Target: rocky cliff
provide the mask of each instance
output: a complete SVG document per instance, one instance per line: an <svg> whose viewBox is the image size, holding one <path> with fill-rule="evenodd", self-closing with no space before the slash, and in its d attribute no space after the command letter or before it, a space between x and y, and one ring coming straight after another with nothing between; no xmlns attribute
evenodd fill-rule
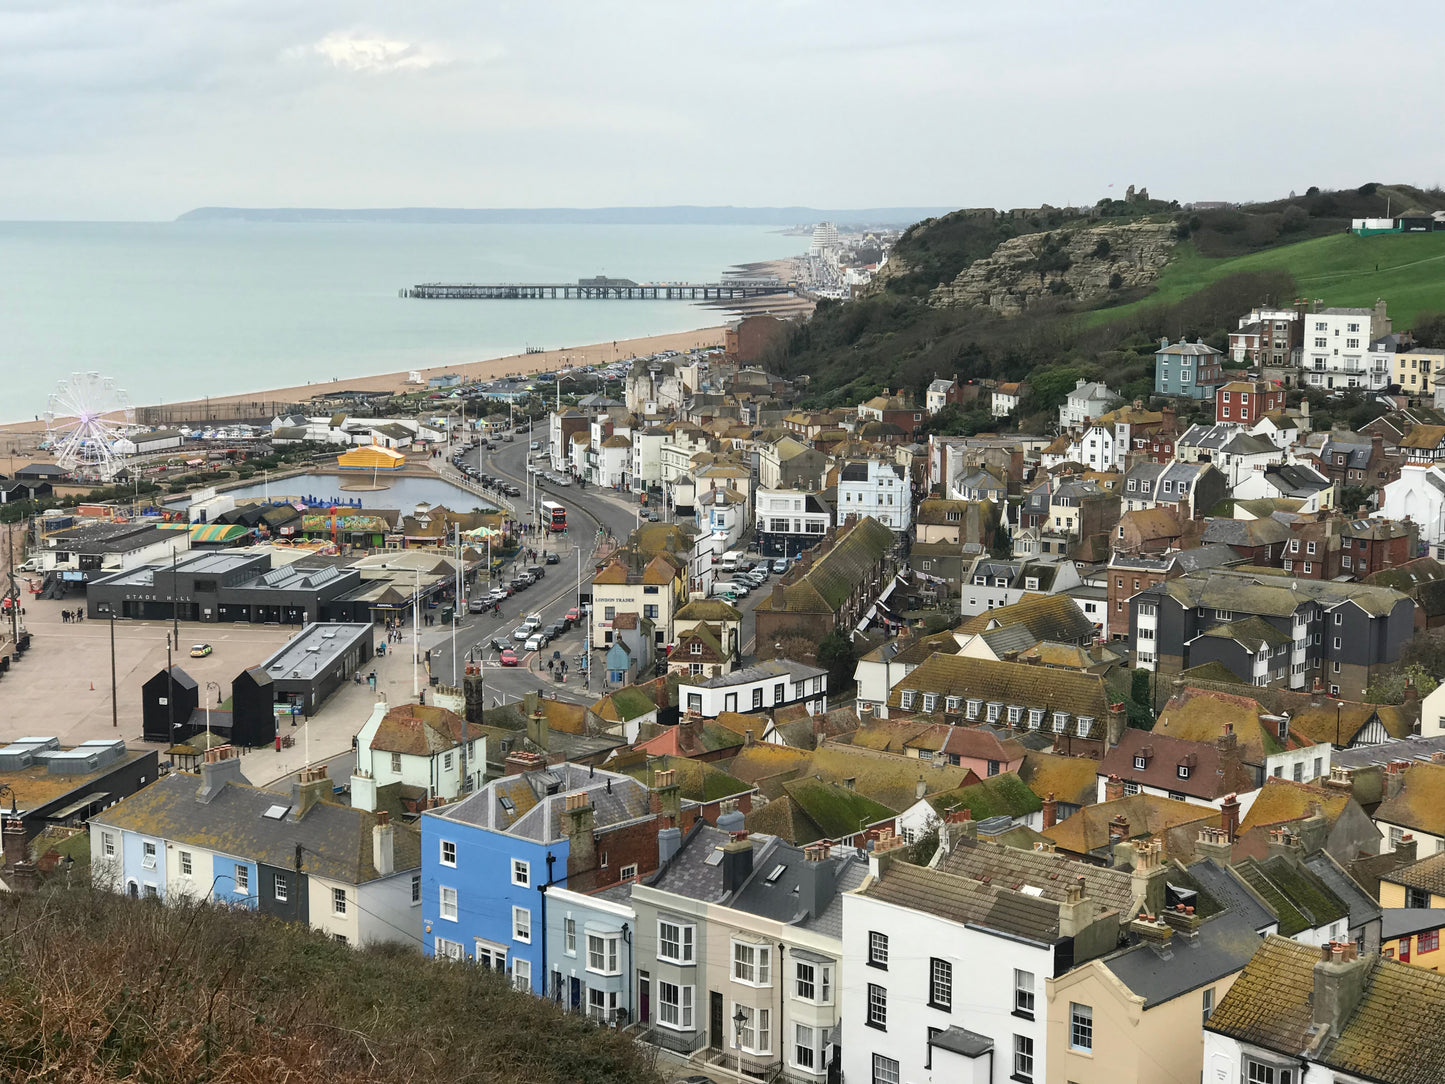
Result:
<svg viewBox="0 0 1445 1084"><path fill-rule="evenodd" d="M1152 284L1169 260L1176 242L1172 222L1135 222L1021 235L1003 242L989 255L970 264L950 283L935 288L929 301L938 307L969 306L992 309L1004 315L1016 315L1038 299L1051 296L1087 302L1097 301L1112 292Z"/></svg>

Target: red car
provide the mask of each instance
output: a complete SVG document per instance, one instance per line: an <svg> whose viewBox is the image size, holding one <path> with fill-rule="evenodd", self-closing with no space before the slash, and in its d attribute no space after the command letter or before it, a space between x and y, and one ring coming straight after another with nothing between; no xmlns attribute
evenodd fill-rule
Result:
<svg viewBox="0 0 1445 1084"><path fill-rule="evenodd" d="M506 648L500 654L500 662L502 666L509 667L514 667L519 665L520 661L516 652L510 648Z"/></svg>
<svg viewBox="0 0 1445 1084"><path fill-rule="evenodd" d="M573 607L566 612L565 619L570 623L574 625L581 621L581 612L579 608Z"/></svg>

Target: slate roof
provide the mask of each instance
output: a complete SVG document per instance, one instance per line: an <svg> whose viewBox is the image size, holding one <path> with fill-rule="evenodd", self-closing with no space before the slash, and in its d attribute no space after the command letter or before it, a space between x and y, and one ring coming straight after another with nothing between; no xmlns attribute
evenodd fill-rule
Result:
<svg viewBox="0 0 1445 1084"><path fill-rule="evenodd" d="M1381 907L1333 858L1328 852L1321 850L1304 857L1305 866L1339 899L1347 905L1350 929L1357 929L1381 917Z"/></svg>
<svg viewBox="0 0 1445 1084"><path fill-rule="evenodd" d="M1212 626L1199 635L1203 637L1233 640L1248 648L1252 652L1256 652L1265 647L1277 647L1281 645L1291 643L1290 637L1257 615L1221 624Z"/></svg>
<svg viewBox="0 0 1445 1084"><path fill-rule="evenodd" d="M962 924L972 924L1045 945L1052 944L1058 937L1058 904L1011 890L1004 885L981 884L972 879L896 860L891 862L881 876L865 886L860 892L869 898L934 915Z"/></svg>
<svg viewBox="0 0 1445 1084"><path fill-rule="evenodd" d="M835 613L852 594L858 583L868 578L894 543L893 532L869 515L843 531L830 550L815 561L789 584L787 575L774 589L774 594L763 601L758 608L807 613ZM775 597L778 585L782 587L782 605L777 605Z"/></svg>
<svg viewBox="0 0 1445 1084"><path fill-rule="evenodd" d="M1445 926L1445 908L1423 908L1410 907L1406 908L1384 908L1381 917L1381 940L1387 941L1421 932L1428 932Z"/></svg>
<svg viewBox="0 0 1445 1084"><path fill-rule="evenodd" d="M1280 543L1291 537L1291 531L1286 525L1272 518L1267 517L1248 520L1221 518L1210 519L1201 538L1206 543L1221 543L1232 546L1247 547L1256 547Z"/></svg>
<svg viewBox="0 0 1445 1084"><path fill-rule="evenodd" d="M1241 971L1261 945L1261 937L1245 919L1227 911L1203 923L1194 939L1172 937L1168 955L1163 955L1142 942L1105 958L1100 962L1131 992L1143 998L1146 1010Z"/></svg>
<svg viewBox="0 0 1445 1084"><path fill-rule="evenodd" d="M1141 594L1165 594L1185 606L1228 610L1244 615L1292 616L1303 601L1314 601L1328 609L1351 602L1373 617L1388 615L1405 596L1390 589L1351 583L1291 578L1286 574L1276 575L1220 569L1189 573L1150 588Z"/></svg>
<svg viewBox="0 0 1445 1084"><path fill-rule="evenodd" d="M1292 937L1307 930L1322 928L1349 916L1348 905L1332 892L1326 884L1307 867L1296 863L1286 856L1278 855L1262 861L1247 857L1233 865L1234 872L1268 904L1278 917L1280 934Z"/></svg>
<svg viewBox="0 0 1445 1084"><path fill-rule="evenodd" d="M297 843L303 847L303 871L350 884L362 884L381 877L372 864L374 813L322 801L313 806L299 820L265 817L265 811L276 806L293 807L292 796L228 780L206 803L197 799L203 777L192 773L172 772L91 818L94 822L285 869L293 869ZM416 827L393 822L394 870L403 871L420 867L420 833Z"/></svg>
<svg viewBox="0 0 1445 1084"><path fill-rule="evenodd" d="M1178 870L1171 870L1169 884L1188 879L1204 895L1200 902L1200 913L1228 912L1236 916L1259 935L1278 925L1278 918L1229 866L1209 856L1189 864L1181 876Z"/></svg>
<svg viewBox="0 0 1445 1084"><path fill-rule="evenodd" d="M566 795L585 791L594 809L594 831L649 816L650 802L648 788L626 775L564 763L495 780L466 798L432 811L428 814L540 842L555 842L566 837L567 829L563 814Z"/></svg>
<svg viewBox="0 0 1445 1084"><path fill-rule="evenodd" d="M1085 878L1087 895L1109 910L1119 912L1121 923L1126 923L1137 914L1131 875L1128 871L1094 865L1061 854L1042 851L1024 851L998 844L971 840L965 837L936 866L942 872L977 882L1019 890L1024 884L1040 890L1034 897L1057 904L1065 901L1068 888L1081 876Z"/></svg>
<svg viewBox="0 0 1445 1084"><path fill-rule="evenodd" d="M1366 1079L1402 1084L1435 1084L1445 1077L1445 1032L1436 1025L1445 1005L1445 977L1426 969L1378 957L1367 957L1357 965L1368 972L1361 998L1334 1038L1327 1039L1313 1059L1326 1067ZM1321 950L1271 934L1216 1007L1204 1029L1283 1054L1293 1062L1311 1043L1314 970Z"/></svg>

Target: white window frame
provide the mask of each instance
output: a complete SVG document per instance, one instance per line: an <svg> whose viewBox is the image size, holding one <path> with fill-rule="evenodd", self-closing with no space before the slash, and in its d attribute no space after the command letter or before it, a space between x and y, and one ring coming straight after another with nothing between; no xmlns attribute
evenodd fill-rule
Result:
<svg viewBox="0 0 1445 1084"><path fill-rule="evenodd" d="M661 961L686 966L694 965L696 961L696 924L679 922L668 919L658 918L658 927L657 958ZM663 928L670 927L677 932L676 938L669 938ZM669 955L666 950L670 943L677 946L677 955Z"/></svg>
<svg viewBox="0 0 1445 1084"><path fill-rule="evenodd" d="M599 933L587 932L587 955L586 970L590 973L608 976L615 976L621 974L620 961L620 934Z"/></svg>
<svg viewBox="0 0 1445 1084"><path fill-rule="evenodd" d="M690 1031L694 1029L695 1009L694 986L672 983L666 980L659 980L657 985L658 993L658 1007L657 1022L659 1027L675 1031ZM675 996L673 1001L668 999L669 989Z"/></svg>
<svg viewBox="0 0 1445 1084"><path fill-rule="evenodd" d="M439 917L444 920L458 922L459 907L458 900L458 889L448 886L440 886L438 891L439 895Z"/></svg>
<svg viewBox="0 0 1445 1084"><path fill-rule="evenodd" d="M745 1019L734 1033L734 1047L745 1053L756 1056L764 1056L772 1054L771 1041L773 1032L770 1006L753 1006L734 1002L734 1012L730 1015L735 1026L737 1015L740 1011Z"/></svg>
<svg viewBox="0 0 1445 1084"><path fill-rule="evenodd" d="M898 1060L876 1052L872 1056L872 1065L871 1084L901 1084L900 1065Z"/></svg>
<svg viewBox="0 0 1445 1084"><path fill-rule="evenodd" d="M512 906L512 939L520 943L530 944L532 940L532 918L530 910L524 907Z"/></svg>
<svg viewBox="0 0 1445 1084"><path fill-rule="evenodd" d="M193 873L193 859L192 852L188 850L181 850L179 853L179 872L182 877L190 878Z"/></svg>
<svg viewBox="0 0 1445 1084"><path fill-rule="evenodd" d="M1013 1079L1030 1082L1034 1081L1035 1055L1035 1044L1032 1037L1015 1033L1013 1047Z"/></svg>
<svg viewBox="0 0 1445 1084"><path fill-rule="evenodd" d="M238 863L234 869L234 891L238 894L249 893L249 869L244 865Z"/></svg>
<svg viewBox="0 0 1445 1084"><path fill-rule="evenodd" d="M531 992L531 961L521 957L512 957L512 987L519 992Z"/></svg>
<svg viewBox="0 0 1445 1084"><path fill-rule="evenodd" d="M771 987L771 946L733 939L731 956L732 962L732 981L756 988Z"/></svg>
<svg viewBox="0 0 1445 1084"><path fill-rule="evenodd" d="M577 929L575 917L567 916L564 921L564 951L567 955L576 957L577 953Z"/></svg>
<svg viewBox="0 0 1445 1084"><path fill-rule="evenodd" d="M1092 1011L1092 1006L1071 1002L1069 1024L1069 1050L1093 1053L1093 1035L1094 1031Z"/></svg>
<svg viewBox="0 0 1445 1084"><path fill-rule="evenodd" d="M338 916L346 916L348 909L348 902L345 887L333 887L332 892L332 914Z"/></svg>
<svg viewBox="0 0 1445 1084"><path fill-rule="evenodd" d="M465 959L463 945L459 942L453 941L438 935L434 941L434 958L456 961Z"/></svg>
<svg viewBox="0 0 1445 1084"><path fill-rule="evenodd" d="M456 869L457 863L456 842L448 840L439 840L439 861L441 865Z"/></svg>
<svg viewBox="0 0 1445 1084"><path fill-rule="evenodd" d="M1036 995L1034 974L1020 969L1014 969L1014 1012L1030 1019L1034 1018Z"/></svg>
<svg viewBox="0 0 1445 1084"><path fill-rule="evenodd" d="M794 996L798 1000L817 1005L831 1004L833 999L832 986L832 965L808 960L794 959L795 971ZM803 972L804 967L809 971L808 977L804 977Z"/></svg>
<svg viewBox="0 0 1445 1084"><path fill-rule="evenodd" d="M530 863L525 860L513 858L511 865L511 884L522 887L530 887Z"/></svg>
<svg viewBox="0 0 1445 1084"><path fill-rule="evenodd" d="M277 872L273 876L273 898L278 902L288 902L289 896L289 883L285 874Z"/></svg>
<svg viewBox="0 0 1445 1084"><path fill-rule="evenodd" d="M155 869L158 862L158 847L155 841L147 840L142 840L142 860L141 864L143 869Z"/></svg>

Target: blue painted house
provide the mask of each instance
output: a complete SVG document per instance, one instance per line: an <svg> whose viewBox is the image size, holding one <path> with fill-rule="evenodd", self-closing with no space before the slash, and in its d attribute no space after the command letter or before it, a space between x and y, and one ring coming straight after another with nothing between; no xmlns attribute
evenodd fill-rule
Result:
<svg viewBox="0 0 1445 1084"><path fill-rule="evenodd" d="M1171 345L1167 338L1162 338L1156 355L1156 394L1212 401L1215 397L1216 388L1226 380L1221 364L1222 352L1198 340L1192 344L1184 340Z"/></svg>
<svg viewBox="0 0 1445 1084"><path fill-rule="evenodd" d="M547 945L549 887L566 886L588 890L600 884L627 879L656 866L656 833L647 831L655 819L647 786L627 776L567 763L549 766L537 754L513 753L508 769L524 769L493 781L461 801L427 811L421 819L423 951L435 956L469 961L510 974L515 987L562 999L561 978ZM632 848L647 852L646 865L632 858ZM621 827L645 829L614 836Z"/></svg>
<svg viewBox="0 0 1445 1084"><path fill-rule="evenodd" d="M571 1012L583 1013L602 1024L629 1023L637 1019L634 995L636 919L630 900L633 883L628 881L592 895L555 887L549 891L547 938L549 966L553 976L552 997ZM677 829L671 830L673 838L681 838Z"/></svg>

